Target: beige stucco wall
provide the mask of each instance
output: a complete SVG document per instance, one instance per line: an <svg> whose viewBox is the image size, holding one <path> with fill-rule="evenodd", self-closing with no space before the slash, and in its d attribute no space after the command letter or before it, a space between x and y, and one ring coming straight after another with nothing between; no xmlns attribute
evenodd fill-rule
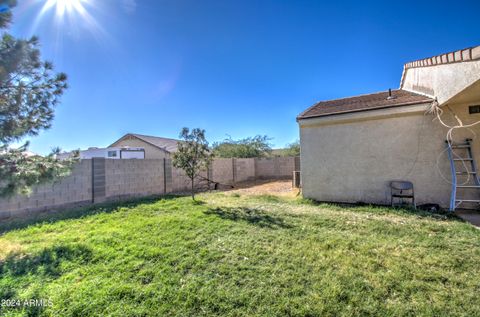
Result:
<svg viewBox="0 0 480 317"><path fill-rule="evenodd" d="M113 144L112 143L112 147L141 147L145 149L145 159L158 159L169 158L169 154L162 150L152 145L137 138L131 137L124 139L118 141Z"/></svg>
<svg viewBox="0 0 480 317"><path fill-rule="evenodd" d="M420 67L405 69L401 85L401 88L407 90L425 94L436 97L441 105L448 101L460 92L480 79L480 60L459 63L445 64L426 67ZM478 47L478 53L480 56L480 47Z"/></svg>
<svg viewBox="0 0 480 317"><path fill-rule="evenodd" d="M427 104L416 106L411 106L310 119L299 121L301 148L301 174L304 197L322 201L347 202L362 202L380 204L389 204L390 200L389 182L393 180L408 180L414 183L417 203L437 203L444 207L448 207L450 197L451 185L441 178L440 171L450 180L450 167L446 151L441 155L445 148L446 128L442 127L432 115L424 115ZM466 124L480 119L480 114L468 115L468 104L458 104L449 106ZM462 141L467 137L472 137L472 133L465 130L455 133L455 141ZM480 137L473 141L473 147L476 158L480 158ZM452 117L445 108L444 120L448 123L453 123ZM480 124L472 129L480 136Z"/></svg>

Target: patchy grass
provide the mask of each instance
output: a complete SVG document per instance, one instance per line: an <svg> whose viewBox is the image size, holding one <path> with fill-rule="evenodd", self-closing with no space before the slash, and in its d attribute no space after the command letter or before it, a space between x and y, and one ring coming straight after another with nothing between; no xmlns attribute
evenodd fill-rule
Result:
<svg viewBox="0 0 480 317"><path fill-rule="evenodd" d="M5 228L0 240L0 299L49 299L53 305L49 307L0 308L1 315L99 316L158 316L162 315L197 316L267 316L286 315L309 316L480 316L480 231L454 218L410 211L376 207L346 207L320 204L300 199L271 196L234 195L214 193L198 195L204 203L195 203L186 197L174 197L76 210L40 223L18 223Z"/></svg>

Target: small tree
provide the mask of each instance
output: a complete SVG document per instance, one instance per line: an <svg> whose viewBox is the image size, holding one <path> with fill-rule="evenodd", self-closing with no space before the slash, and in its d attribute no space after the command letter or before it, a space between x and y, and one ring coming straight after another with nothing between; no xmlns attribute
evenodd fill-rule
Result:
<svg viewBox="0 0 480 317"><path fill-rule="evenodd" d="M17 39L4 31L11 21L12 17L11 8L16 5L16 0L0 0L0 144L0 197L13 194L18 192L27 193L33 185L49 181L69 173L72 164L72 160L61 162L55 159L56 150L46 157L26 155L28 142L18 148L12 148L11 144L20 141L28 136L35 136L42 130L50 128L54 115L54 108L59 102L60 98L67 86L65 73L54 73L52 63L41 60L38 39L34 37L27 39Z"/></svg>
<svg viewBox="0 0 480 317"><path fill-rule="evenodd" d="M178 149L173 155L173 166L182 169L191 181L191 195L193 200L195 200L195 179L199 177L201 172L207 169L212 159L212 156L209 150L208 143L205 137L205 130L196 128L191 131L187 128L183 128L180 134L182 141L178 143Z"/></svg>

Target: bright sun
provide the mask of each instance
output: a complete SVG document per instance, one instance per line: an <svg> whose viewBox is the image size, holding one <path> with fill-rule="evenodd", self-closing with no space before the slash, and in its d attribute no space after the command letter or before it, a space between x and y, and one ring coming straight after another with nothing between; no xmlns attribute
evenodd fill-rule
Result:
<svg viewBox="0 0 480 317"><path fill-rule="evenodd" d="M36 30L40 21L46 17L48 12L54 11L54 20L57 32L57 34L63 34L64 30L75 33L82 29L88 29L99 41L102 36L106 36L106 33L101 26L89 12L95 8L95 4L94 0L42 0L44 1L40 11L35 20L32 26L32 30Z"/></svg>
<svg viewBox="0 0 480 317"><path fill-rule="evenodd" d="M42 10L44 12L51 8L55 7L57 17L62 17L66 14L74 13L78 13L83 16L86 12L83 4L90 0L47 0Z"/></svg>
<svg viewBox="0 0 480 317"><path fill-rule="evenodd" d="M32 33L37 32L39 24L47 18L51 18L53 14L53 25L51 25L54 36L55 45L59 47L64 36L76 37L83 31L88 31L98 41L102 43L109 38L108 34L96 20L90 11L94 12L100 0L36 0L42 2L40 10L32 24Z"/></svg>

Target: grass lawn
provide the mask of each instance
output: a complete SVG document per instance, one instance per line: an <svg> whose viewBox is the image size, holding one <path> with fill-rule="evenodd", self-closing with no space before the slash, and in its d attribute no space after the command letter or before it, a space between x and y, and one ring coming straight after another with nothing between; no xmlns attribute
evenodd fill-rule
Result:
<svg viewBox="0 0 480 317"><path fill-rule="evenodd" d="M0 299L50 299L52 306L41 309L33 307L13 308L0 307L0 315L93 316L256 316L480 316L480 230L456 219L377 207L343 207L314 204L297 198L220 193L207 193L198 196L203 203L194 203L187 197L151 200L85 209L62 215L64 219L5 229L0 237Z"/></svg>

